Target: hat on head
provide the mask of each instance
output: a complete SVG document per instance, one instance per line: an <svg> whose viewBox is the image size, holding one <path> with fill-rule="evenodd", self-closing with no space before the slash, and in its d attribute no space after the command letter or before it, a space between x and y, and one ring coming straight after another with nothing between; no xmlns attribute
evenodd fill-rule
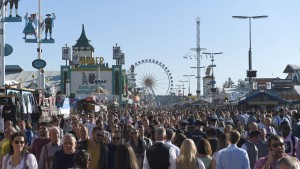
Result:
<svg viewBox="0 0 300 169"><path fill-rule="evenodd" d="M182 120L181 121L180 119L179 124L184 125L186 125L190 123L186 120L184 119Z"/></svg>
<svg viewBox="0 0 300 169"><path fill-rule="evenodd" d="M51 14L46 14L46 16L51 16Z"/></svg>
<svg viewBox="0 0 300 169"><path fill-rule="evenodd" d="M216 116L211 116L210 115L209 120L212 121L218 120L218 117Z"/></svg>
<svg viewBox="0 0 300 169"><path fill-rule="evenodd" d="M172 131L175 132L178 130L174 127L169 127L168 129L174 130Z"/></svg>

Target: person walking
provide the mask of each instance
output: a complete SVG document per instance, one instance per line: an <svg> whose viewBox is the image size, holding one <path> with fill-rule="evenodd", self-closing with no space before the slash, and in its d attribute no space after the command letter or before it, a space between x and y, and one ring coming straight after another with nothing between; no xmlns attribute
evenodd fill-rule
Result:
<svg viewBox="0 0 300 169"><path fill-rule="evenodd" d="M89 169L89 167L91 160L91 156L87 151L83 150L79 150L75 152L74 156L74 160L75 166L72 168L70 169Z"/></svg>
<svg viewBox="0 0 300 169"><path fill-rule="evenodd" d="M255 164L255 168L253 169L271 169L276 168L276 164L279 159L283 157L287 156L289 155L285 153L284 139L281 137L277 135L273 135L268 138L269 151L268 155L257 160Z"/></svg>
<svg viewBox="0 0 300 169"><path fill-rule="evenodd" d="M253 169L256 161L258 158L258 150L256 146L256 144L257 144L259 140L260 132L258 131L251 131L249 135L249 139L246 141L244 143L241 147L243 149L246 151L247 151L248 156L250 163L250 168Z"/></svg>
<svg viewBox="0 0 300 169"><path fill-rule="evenodd" d="M11 146L9 154L5 155L2 161L2 169L17 169L21 168L36 169L38 168L37 162L35 156L27 151L26 146L26 139L25 135L21 132L17 132L11 136L10 145Z"/></svg>
<svg viewBox="0 0 300 169"><path fill-rule="evenodd" d="M177 159L176 162L176 169L187 169L185 168L192 169L205 169L205 167L203 163L200 158L197 157L197 149L195 144L193 140L189 139L185 139L182 144L180 148L180 154Z"/></svg>
<svg viewBox="0 0 300 169"><path fill-rule="evenodd" d="M94 127L92 131L92 135L91 139L85 140L86 141L81 141L78 145L77 150L85 150L91 154L92 158L90 166L90 169L107 169L108 167L108 158L107 160L108 154L108 149L106 145L105 146L101 140L103 139L104 135L102 128L98 127Z"/></svg>
<svg viewBox="0 0 300 169"><path fill-rule="evenodd" d="M240 138L240 135L238 131L232 130L226 135L229 145L228 147L223 149L218 152L219 153L217 161L217 169L250 169L250 164L247 152L246 151L242 149L237 147L237 144Z"/></svg>
<svg viewBox="0 0 300 169"><path fill-rule="evenodd" d="M31 153L34 154L38 162L39 160L41 151L43 146L47 144L51 141L49 137L48 124L46 122L42 122L38 124L39 137L35 139L33 143L32 144Z"/></svg>
<svg viewBox="0 0 300 169"><path fill-rule="evenodd" d="M116 154L115 169L140 169L138 162L138 159L137 159L134 151L130 145L128 144L124 144L126 145L122 145L118 146L117 151L116 149Z"/></svg>
<svg viewBox="0 0 300 169"><path fill-rule="evenodd" d="M176 157L178 157L180 153L180 149L175 145L172 143L173 137L174 139L174 134L176 133L172 132L174 131L170 129L166 129L166 141L165 143L172 147L172 149L173 147L176 153Z"/></svg>
<svg viewBox="0 0 300 169"><path fill-rule="evenodd" d="M154 144L146 150L143 165L143 169L176 169L176 154L174 149L166 144L164 142L166 138L166 132L165 128L159 127L155 129L155 140L156 140Z"/></svg>
<svg viewBox="0 0 300 169"><path fill-rule="evenodd" d="M212 158L211 154L212 156L212 150L210 144L207 139L203 138L202 138L198 141L197 146L198 157L202 160L202 161L207 169L211 169Z"/></svg>
<svg viewBox="0 0 300 169"><path fill-rule="evenodd" d="M54 154L53 163L52 169L63 169L70 168L74 166L74 159L73 161L74 154L76 150L75 147L77 146L76 137L71 134L65 134L63 138L63 150L60 150L58 151Z"/></svg>
<svg viewBox="0 0 300 169"><path fill-rule="evenodd" d="M60 131L58 127L51 127L49 130L50 142L44 146L43 147L41 151L38 163L38 168L41 169L52 169L53 159L54 154L58 151L61 150L62 150L62 144L60 138Z"/></svg>

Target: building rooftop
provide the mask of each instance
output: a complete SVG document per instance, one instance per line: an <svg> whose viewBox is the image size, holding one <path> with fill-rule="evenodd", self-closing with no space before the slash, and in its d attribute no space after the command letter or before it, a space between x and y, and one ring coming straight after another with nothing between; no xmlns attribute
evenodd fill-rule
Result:
<svg viewBox="0 0 300 169"><path fill-rule="evenodd" d="M299 71L300 69L300 65L290 64L288 64L284 70L283 74L284 73L291 73L297 71Z"/></svg>
<svg viewBox="0 0 300 169"><path fill-rule="evenodd" d="M37 71L24 71L20 72L10 73L6 71L6 74L5 79L6 79L5 83L8 84L15 84L20 82L21 81L23 82L23 86L27 88L32 88L32 85L36 83L37 79ZM55 86L59 86L61 82L61 76L60 71L45 71L45 79L46 87Z"/></svg>
<svg viewBox="0 0 300 169"><path fill-rule="evenodd" d="M89 43L91 41L87 39L85 32L84 25L82 25L82 32L78 40L77 41L77 42L73 47L74 50L90 50L94 51L94 47Z"/></svg>

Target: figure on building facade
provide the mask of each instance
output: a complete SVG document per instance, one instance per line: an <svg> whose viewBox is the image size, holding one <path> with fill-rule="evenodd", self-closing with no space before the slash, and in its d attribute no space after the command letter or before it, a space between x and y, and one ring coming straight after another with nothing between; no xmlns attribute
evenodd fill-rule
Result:
<svg viewBox="0 0 300 169"><path fill-rule="evenodd" d="M4 3L4 4L6 7L9 1L10 5L10 13L9 17L12 17L12 9L14 5L15 9L16 17L20 17L18 14L18 1L20 0L6 0Z"/></svg>
<svg viewBox="0 0 300 169"><path fill-rule="evenodd" d="M88 82L87 77L85 72L82 72L82 85L88 85Z"/></svg>
<svg viewBox="0 0 300 169"><path fill-rule="evenodd" d="M37 21L36 14L31 14L28 18L28 11L24 17L25 21L25 27L23 31L23 32L25 35L24 39L26 39L26 36L29 35L34 35L36 39L36 29Z"/></svg>
<svg viewBox="0 0 300 169"><path fill-rule="evenodd" d="M52 29L54 26L54 21L56 18L55 14L53 12L51 17L51 14L46 14L47 18L44 20L45 34L45 39L47 39L47 35L49 31L50 38L51 40L53 39L52 36Z"/></svg>

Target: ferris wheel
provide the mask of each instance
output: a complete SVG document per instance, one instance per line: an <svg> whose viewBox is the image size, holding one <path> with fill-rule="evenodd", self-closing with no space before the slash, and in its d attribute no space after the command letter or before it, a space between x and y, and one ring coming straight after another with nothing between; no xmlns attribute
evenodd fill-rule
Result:
<svg viewBox="0 0 300 169"><path fill-rule="evenodd" d="M140 61L139 61L134 64L134 72L136 88L142 89L145 93L145 94L149 94L154 96L161 95L159 96L169 95L170 91L172 90L173 84L173 78L171 75L170 71L162 62L152 59L145 59Z"/></svg>

